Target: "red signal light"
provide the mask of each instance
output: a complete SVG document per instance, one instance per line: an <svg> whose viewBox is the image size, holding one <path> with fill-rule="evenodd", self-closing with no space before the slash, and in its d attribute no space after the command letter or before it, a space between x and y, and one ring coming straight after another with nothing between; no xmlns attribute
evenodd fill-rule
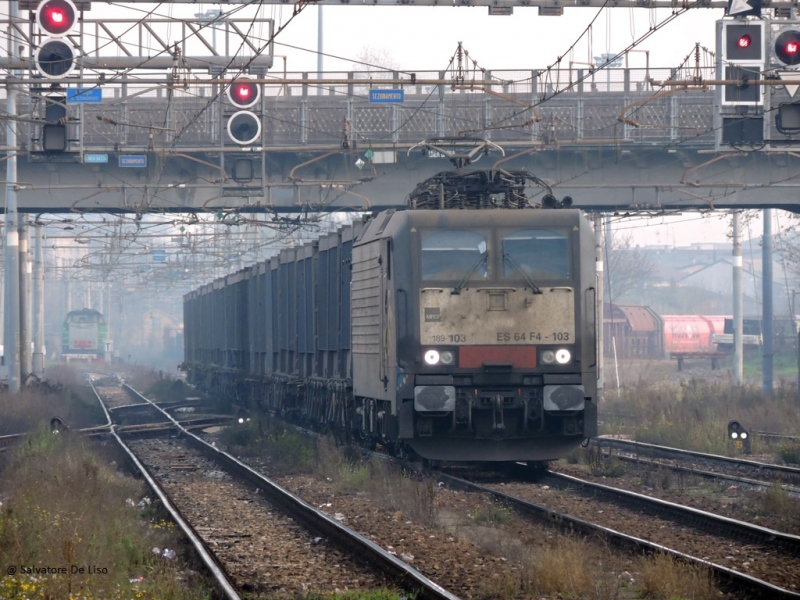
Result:
<svg viewBox="0 0 800 600"><path fill-rule="evenodd" d="M259 101L260 97L260 85L246 78L244 79L238 79L231 83L227 90L228 99L232 104L241 109L251 107Z"/></svg>
<svg viewBox="0 0 800 600"><path fill-rule="evenodd" d="M752 39L750 35L745 34L741 36L738 40L738 47L744 49L744 48L748 48L751 44L752 43Z"/></svg>
<svg viewBox="0 0 800 600"><path fill-rule="evenodd" d="M77 10L71 0L46 0L38 5L36 13L36 19L38 26L50 36L59 37L66 35L74 26L76 21Z"/></svg>
<svg viewBox="0 0 800 600"><path fill-rule="evenodd" d="M777 61L787 66L795 66L800 65L800 30L796 29L785 29L776 37L774 45L774 53Z"/></svg>

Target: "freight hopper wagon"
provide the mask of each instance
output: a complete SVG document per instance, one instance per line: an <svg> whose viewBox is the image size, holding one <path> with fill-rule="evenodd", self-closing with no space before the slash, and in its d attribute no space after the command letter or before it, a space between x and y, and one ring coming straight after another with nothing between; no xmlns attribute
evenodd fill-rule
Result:
<svg viewBox="0 0 800 600"><path fill-rule="evenodd" d="M402 453L412 451L426 459L460 461L543 461L563 457L596 432L596 320L594 236L586 219L578 209L550 209L443 210L385 211L303 246L282 251L278 256L211 283L184 297L186 368L190 382L245 403L323 428L339 430Z"/></svg>

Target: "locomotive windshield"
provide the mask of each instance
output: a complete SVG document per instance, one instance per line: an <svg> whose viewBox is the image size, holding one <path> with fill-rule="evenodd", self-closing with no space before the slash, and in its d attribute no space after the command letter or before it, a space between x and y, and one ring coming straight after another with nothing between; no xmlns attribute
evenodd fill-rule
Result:
<svg viewBox="0 0 800 600"><path fill-rule="evenodd" d="M488 274L487 260L480 261L487 251L487 240L485 235L479 231L460 229L446 229L424 232L422 236L422 279L427 280L453 280L458 281L471 271L470 278L475 277L487 278Z"/></svg>
<svg viewBox="0 0 800 600"><path fill-rule="evenodd" d="M515 278L519 277L518 269L531 276L566 278L570 277L570 256L568 239L566 234L557 230L536 228L519 230L503 236L502 241L502 248L504 259L504 278Z"/></svg>

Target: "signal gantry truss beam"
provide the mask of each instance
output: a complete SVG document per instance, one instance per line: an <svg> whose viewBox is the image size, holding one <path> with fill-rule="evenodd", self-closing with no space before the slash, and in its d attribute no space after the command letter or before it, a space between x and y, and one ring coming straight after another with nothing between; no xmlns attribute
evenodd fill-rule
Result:
<svg viewBox="0 0 800 600"><path fill-rule="evenodd" d="M149 18L145 20L138 16L129 18L81 18L74 31L65 36L79 52L76 68L95 70L120 69L240 69L244 67L262 71L273 67L273 50L274 20L267 18L241 18L227 17L218 23L200 22L194 19L166 18ZM19 41L35 49L42 41L29 18L10 19L0 19L0 29L12 28ZM22 69L35 71L32 56L2 56L0 60L0 69ZM268 40L268 46L259 52Z"/></svg>

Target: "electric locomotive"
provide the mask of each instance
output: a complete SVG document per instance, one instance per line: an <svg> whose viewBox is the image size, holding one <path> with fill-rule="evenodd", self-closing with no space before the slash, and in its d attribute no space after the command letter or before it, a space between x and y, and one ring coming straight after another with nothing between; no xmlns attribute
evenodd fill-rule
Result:
<svg viewBox="0 0 800 600"><path fill-rule="evenodd" d="M61 359L68 362L71 360L100 361L104 359L105 341L107 334L107 325L103 316L99 311L92 309L83 309L69 312L65 318L62 328L62 340Z"/></svg>
<svg viewBox="0 0 800 600"><path fill-rule="evenodd" d="M371 221L353 249L352 310L352 373L356 410L362 417L361 429L372 435L408 444L420 456L435 460L542 461L565 456L584 439L596 434L596 375L594 237L586 220L578 210L481 211L444 210L385 213Z"/></svg>
<svg viewBox="0 0 800 600"><path fill-rule="evenodd" d="M596 278L594 236L586 216L547 194L541 203L553 209L533 208L519 192L527 176L504 172L516 183L500 194L463 194L463 178L455 187L440 179L412 194L414 210L384 211L345 233L293 250L188 295L185 300L186 366L190 381L244 398L257 405L295 419L345 431L400 452L408 452L435 461L544 461L564 457L597 431ZM479 174L477 189L490 190L497 172ZM477 205L463 209L465 200Z"/></svg>

